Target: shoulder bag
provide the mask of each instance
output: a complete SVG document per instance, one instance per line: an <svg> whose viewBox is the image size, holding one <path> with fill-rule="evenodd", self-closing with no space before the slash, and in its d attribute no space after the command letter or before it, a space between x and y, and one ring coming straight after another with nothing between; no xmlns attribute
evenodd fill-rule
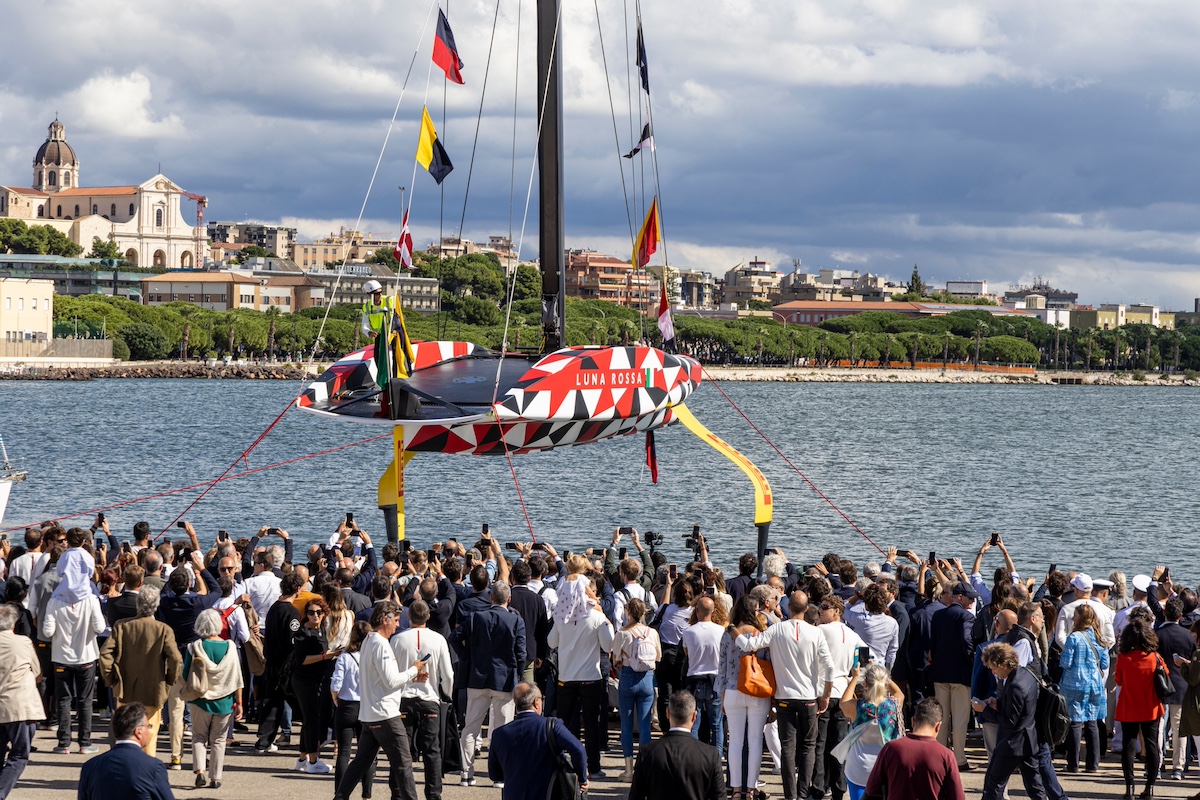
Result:
<svg viewBox="0 0 1200 800"><path fill-rule="evenodd" d="M1156 694L1161 703L1166 703L1177 693L1173 683L1171 680L1164 661L1158 654L1155 654L1156 661L1156 665L1154 673L1154 686Z"/></svg>
<svg viewBox="0 0 1200 800"><path fill-rule="evenodd" d="M578 776L569 760L563 753L554 731L554 718L545 719L547 742L554 758L554 768L547 791L546 800L581 800L582 793Z"/></svg>
<svg viewBox="0 0 1200 800"><path fill-rule="evenodd" d="M192 659L188 675L184 686L180 692L180 698L187 702L193 702L203 697L209 691L209 681L208 672L203 662L206 657L203 651L203 642L198 640L190 645Z"/></svg>
<svg viewBox="0 0 1200 800"><path fill-rule="evenodd" d="M775 675L771 663L759 658L755 653L744 653L740 659L736 689L746 695L758 698L770 698L774 697L776 685Z"/></svg>

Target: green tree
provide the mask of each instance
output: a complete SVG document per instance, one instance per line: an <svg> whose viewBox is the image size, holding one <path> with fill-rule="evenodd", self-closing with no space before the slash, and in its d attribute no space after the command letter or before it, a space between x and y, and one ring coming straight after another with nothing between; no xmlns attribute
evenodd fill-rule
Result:
<svg viewBox="0 0 1200 800"><path fill-rule="evenodd" d="M908 293L920 297L925 295L927 291L927 287L921 278L919 271L918 265L914 264L913 270L907 285Z"/></svg>
<svg viewBox="0 0 1200 800"><path fill-rule="evenodd" d="M26 254L56 255L66 257L77 257L82 254L83 248L73 242L64 234L55 228L47 225L28 226L24 232L10 239L9 248L13 253Z"/></svg>
<svg viewBox="0 0 1200 800"><path fill-rule="evenodd" d="M540 298L542 293L542 277L540 272L531 265L518 265L514 278L516 282L513 292L514 302L524 300Z"/></svg>
<svg viewBox="0 0 1200 800"><path fill-rule="evenodd" d="M118 246L115 241L109 240L103 240L98 237L93 237L92 248L87 257L91 258L112 259L121 260L123 257Z"/></svg>
<svg viewBox="0 0 1200 800"><path fill-rule="evenodd" d="M398 274L401 270L401 263L395 256L392 248L383 247L377 249L365 259L366 263L378 263L386 266L393 272Z"/></svg>
<svg viewBox="0 0 1200 800"><path fill-rule="evenodd" d="M130 360L141 361L160 360L166 358L171 351L171 347L166 334L153 325L140 322L134 322L119 329L117 335L129 349Z"/></svg>
<svg viewBox="0 0 1200 800"><path fill-rule="evenodd" d="M469 325L489 326L498 325L504 320L495 303L475 296L465 296L454 300L453 318Z"/></svg>
<svg viewBox="0 0 1200 800"><path fill-rule="evenodd" d="M278 258L277 254L268 251L267 249L257 245L250 245L240 250L235 257L236 264L244 264L248 259L265 257L274 258Z"/></svg>

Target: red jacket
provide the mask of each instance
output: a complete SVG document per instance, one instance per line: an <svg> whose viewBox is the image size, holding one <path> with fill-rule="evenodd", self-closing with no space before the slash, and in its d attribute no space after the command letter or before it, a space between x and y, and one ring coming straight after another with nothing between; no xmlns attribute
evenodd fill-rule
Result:
<svg viewBox="0 0 1200 800"><path fill-rule="evenodd" d="M1164 708L1157 695L1154 685L1154 672L1162 658L1156 653L1149 653L1142 651L1133 651L1120 654L1117 659L1114 677L1116 685L1121 687L1115 713L1115 720L1122 722L1147 722L1156 720L1164 715Z"/></svg>

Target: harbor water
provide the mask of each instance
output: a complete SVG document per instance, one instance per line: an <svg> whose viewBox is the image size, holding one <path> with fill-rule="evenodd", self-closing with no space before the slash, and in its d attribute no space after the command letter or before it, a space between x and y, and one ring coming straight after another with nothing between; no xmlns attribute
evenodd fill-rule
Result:
<svg viewBox="0 0 1200 800"><path fill-rule="evenodd" d="M1040 575L1050 563L1103 575L1116 568L1133 574L1163 563L1190 586L1200 579L1195 529L1200 510L1194 461L1200 446L1200 392L1180 388L882 384L726 383L721 387L812 482L877 544L969 559L991 530L1001 531L1021 571ZM754 549L753 490L741 472L678 425L656 433L660 481L651 483L642 436L514 458L516 484L506 459L418 454L406 474L407 532L419 547L450 536L472 542L485 521L502 541L531 539L517 484L535 534L571 549L604 545L618 525L663 532L669 560L686 561L681 537L698 523L709 538L717 564L732 570L739 554ZM279 414L301 387L296 381L100 380L80 383L0 382L0 426L12 457L30 476L13 491L3 528L75 514L210 480L223 473ZM382 540L382 517L375 507L377 481L390 457L388 438L220 483L187 515L208 543L219 527L246 537L263 525L284 527L305 544L327 537L347 511ZM712 385L703 384L688 405L707 426L753 459L768 477L775 495L771 541L797 562L809 563L830 549L861 562L879 554L756 434ZM384 434L388 429L320 418L291 410L233 474ZM142 518L160 531L200 494L198 489L112 509L107 516L122 537ZM77 517L63 523L89 526L91 517ZM993 550L986 568L1000 562Z"/></svg>

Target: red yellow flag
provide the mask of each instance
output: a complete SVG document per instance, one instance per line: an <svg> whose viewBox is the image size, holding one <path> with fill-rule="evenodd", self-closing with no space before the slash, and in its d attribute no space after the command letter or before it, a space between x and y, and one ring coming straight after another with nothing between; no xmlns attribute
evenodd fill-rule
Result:
<svg viewBox="0 0 1200 800"><path fill-rule="evenodd" d="M661 238L657 197L655 197L636 240L632 260L635 269L643 267L649 262L650 258L656 251Z"/></svg>

